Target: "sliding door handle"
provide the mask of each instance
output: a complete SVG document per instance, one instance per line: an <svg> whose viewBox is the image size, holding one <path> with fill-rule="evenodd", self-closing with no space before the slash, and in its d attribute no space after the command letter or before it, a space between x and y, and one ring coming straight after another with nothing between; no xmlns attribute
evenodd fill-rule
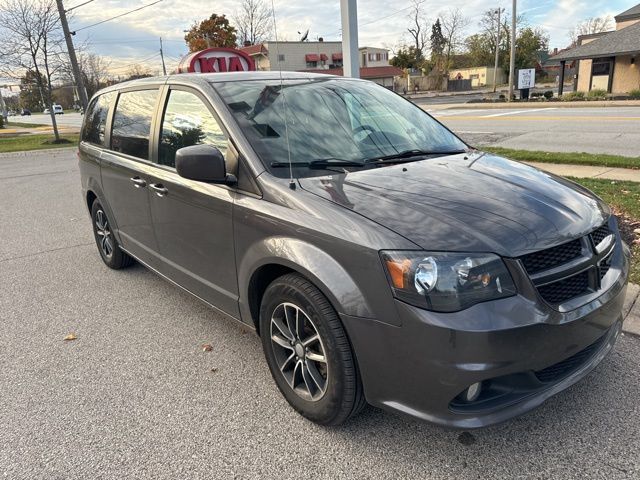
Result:
<svg viewBox="0 0 640 480"><path fill-rule="evenodd" d="M150 184L150 188L159 196L162 197L168 194L168 189L166 188L161 184Z"/></svg>

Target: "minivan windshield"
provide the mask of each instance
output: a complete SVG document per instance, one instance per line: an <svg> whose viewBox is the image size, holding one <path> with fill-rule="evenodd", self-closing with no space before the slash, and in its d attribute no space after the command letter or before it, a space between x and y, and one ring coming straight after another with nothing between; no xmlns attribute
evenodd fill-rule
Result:
<svg viewBox="0 0 640 480"><path fill-rule="evenodd" d="M326 175L332 171L356 170L391 163L463 152L468 148L462 141L418 107L385 88L374 83L328 77L284 80L281 84L279 79L241 81L213 83L214 87L227 105L247 138L269 171L279 177L289 177L289 160L292 164L295 177Z"/></svg>

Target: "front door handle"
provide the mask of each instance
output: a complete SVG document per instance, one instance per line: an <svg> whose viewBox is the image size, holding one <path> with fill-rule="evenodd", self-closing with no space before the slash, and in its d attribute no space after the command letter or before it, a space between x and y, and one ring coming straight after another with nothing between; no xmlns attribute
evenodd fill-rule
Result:
<svg viewBox="0 0 640 480"><path fill-rule="evenodd" d="M144 179L141 178L136 176L137 177L133 177L130 179L133 183L136 189L137 188L142 188L146 187L147 183Z"/></svg>
<svg viewBox="0 0 640 480"><path fill-rule="evenodd" d="M162 197L168 194L168 189L166 188L161 184L150 184L150 188L160 197Z"/></svg>

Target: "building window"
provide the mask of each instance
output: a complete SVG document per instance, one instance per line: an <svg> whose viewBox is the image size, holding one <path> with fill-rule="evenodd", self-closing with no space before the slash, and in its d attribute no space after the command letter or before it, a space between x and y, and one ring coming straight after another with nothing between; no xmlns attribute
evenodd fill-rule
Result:
<svg viewBox="0 0 640 480"><path fill-rule="evenodd" d="M318 64L318 62L316 61L307 61L306 64L307 68L317 68Z"/></svg>
<svg viewBox="0 0 640 480"><path fill-rule="evenodd" d="M285 60L285 55L283 54L278 54L278 62L284 62Z"/></svg>
<svg viewBox="0 0 640 480"><path fill-rule="evenodd" d="M604 76L610 74L611 66L611 62L607 60L608 61L602 62L594 61L592 68L592 76Z"/></svg>

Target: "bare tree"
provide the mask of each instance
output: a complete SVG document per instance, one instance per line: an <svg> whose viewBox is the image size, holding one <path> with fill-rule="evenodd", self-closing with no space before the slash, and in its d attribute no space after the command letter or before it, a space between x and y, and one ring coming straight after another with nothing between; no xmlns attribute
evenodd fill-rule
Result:
<svg viewBox="0 0 640 480"><path fill-rule="evenodd" d="M59 75L67 61L66 55L63 46L64 40L58 19L57 8L53 0L5 0L0 3L0 67L5 75L12 77L21 76L27 71L33 71L43 105L49 108L56 143L60 141L60 137L53 107L52 83L54 78Z"/></svg>
<svg viewBox="0 0 640 480"><path fill-rule="evenodd" d="M601 33L609 31L614 28L613 19L609 16L604 17L595 17L589 18L579 23L569 35L573 46L577 46L579 36Z"/></svg>
<svg viewBox="0 0 640 480"><path fill-rule="evenodd" d="M109 72L110 62L103 57L93 53L87 52L83 52L78 57L80 69L85 81L85 86L88 91L88 96L90 97L104 85Z"/></svg>
<svg viewBox="0 0 640 480"><path fill-rule="evenodd" d="M446 43L445 50L445 68L448 73L451 63L451 59L452 55L459 51L464 45L465 39L464 32L470 23L469 19L465 17L460 9L456 8L457 9L450 9L441 16L441 20L442 32Z"/></svg>
<svg viewBox="0 0 640 480"><path fill-rule="evenodd" d="M429 33L428 23L425 18L424 9L425 0L412 0L412 6L410 14L409 13L410 24L407 30L410 34L414 45L415 45L416 53L420 60L424 58L425 50L426 49L430 32Z"/></svg>
<svg viewBox="0 0 640 480"><path fill-rule="evenodd" d="M239 11L236 12L233 19L238 31L238 41L241 46L247 43L254 45L263 42L272 33L272 25L271 12L267 4L262 0L242 0Z"/></svg>

